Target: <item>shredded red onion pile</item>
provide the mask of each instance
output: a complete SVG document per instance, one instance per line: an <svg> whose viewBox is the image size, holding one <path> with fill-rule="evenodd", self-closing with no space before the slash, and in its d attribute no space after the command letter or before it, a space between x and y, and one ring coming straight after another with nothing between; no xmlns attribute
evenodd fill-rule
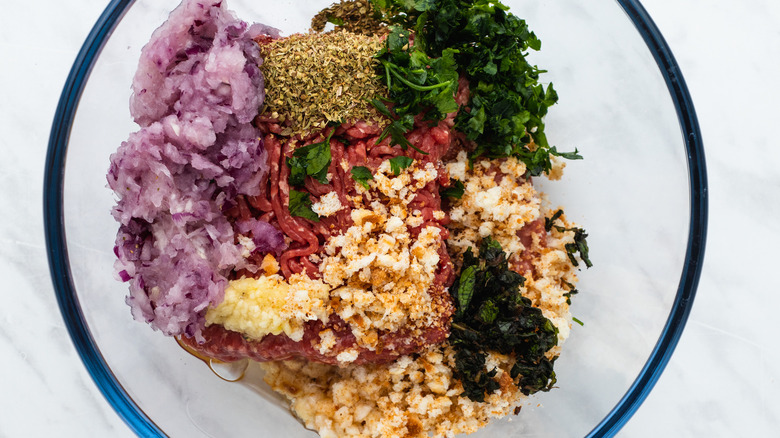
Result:
<svg viewBox="0 0 780 438"><path fill-rule="evenodd" d="M268 174L267 155L258 130L251 124L263 102L264 88L258 49L252 38L260 34L276 35L275 29L255 26L250 28L225 8L221 1L187 1L172 12L167 22L154 33L149 43L143 48L130 102L131 114L142 128L128 138L112 156L107 180L119 199L112 213L120 225L115 248L117 278L130 283L128 301L134 317L169 335L183 334L200 338L206 309L221 302L227 282L226 273L248 267L241 255L243 248L235 243L235 233L251 232L255 245L265 251L280 252L285 245L281 232L269 224L258 221L241 225L235 231L222 212L234 206L237 195L258 195L260 183Z"/></svg>

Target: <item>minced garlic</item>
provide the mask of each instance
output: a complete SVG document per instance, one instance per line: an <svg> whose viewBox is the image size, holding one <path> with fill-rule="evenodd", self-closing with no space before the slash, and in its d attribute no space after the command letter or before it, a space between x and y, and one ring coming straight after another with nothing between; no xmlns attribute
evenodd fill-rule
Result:
<svg viewBox="0 0 780 438"><path fill-rule="evenodd" d="M222 302L216 307L208 311L206 315L207 324L221 324L227 329L244 333L251 337L259 339L268 334L279 334L284 332L289 335L295 334L294 324L284 310L284 305L289 292L289 284L279 275L263 276L256 279L252 278L247 278L231 281L225 291L225 296Z"/></svg>
<svg viewBox="0 0 780 438"><path fill-rule="evenodd" d="M240 332L250 338L258 340L269 334L277 335L283 333L295 341L302 339L304 322L317 319L327 321L326 305L330 288L319 280L312 280L301 274L294 274L288 281L276 273L255 278L243 278L229 282L223 301L218 305L208 310L206 316L206 324L220 324L229 330Z"/></svg>

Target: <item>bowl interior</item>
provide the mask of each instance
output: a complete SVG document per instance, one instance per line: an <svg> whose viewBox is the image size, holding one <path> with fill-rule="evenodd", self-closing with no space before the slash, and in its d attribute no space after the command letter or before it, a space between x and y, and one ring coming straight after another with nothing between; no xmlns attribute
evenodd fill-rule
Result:
<svg viewBox="0 0 780 438"><path fill-rule="evenodd" d="M588 230L593 269L581 272L580 293L573 300L572 312L585 326L575 325L556 364L558 389L531 397L519 416L495 422L475 436L585 436L615 407L639 374L663 331L683 273L690 215L687 158L674 103L651 52L618 3L564 0L555 2L505 1L516 15L525 18L543 43L542 51L531 54L532 62L549 71L542 80L553 82L561 98L546 119L548 138L560 151L578 149L586 159L569 162L562 181L536 180L553 205L563 205L568 216ZM114 201L105 179L109 155L137 128L128 113L130 86L142 46L178 1L137 1L128 9L102 49L87 82L73 124L64 165L63 218L72 278L79 305L91 335L111 372L139 408L169 436L316 436L302 427L275 395L262 383L259 370L251 366L248 377L238 384L221 381L199 360L183 351L174 341L133 320L124 301L126 287L112 278L113 244L117 226L109 213ZM307 29L309 17L331 1L229 1L229 7L245 20L262 22L280 28L286 34Z"/></svg>

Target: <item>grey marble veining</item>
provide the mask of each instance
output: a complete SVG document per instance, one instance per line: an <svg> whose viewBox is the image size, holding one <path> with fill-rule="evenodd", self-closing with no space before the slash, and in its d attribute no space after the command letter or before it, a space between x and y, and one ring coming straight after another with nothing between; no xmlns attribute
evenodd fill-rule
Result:
<svg viewBox="0 0 780 438"><path fill-rule="evenodd" d="M780 211L780 148L776 146L780 67L780 4L770 0L677 1L647 0L643 3L659 26L677 58L695 102L705 141L710 187L710 224L705 268L689 323L669 366L641 408L619 434L628 437L772 437L780 430L780 350L775 336L780 299L776 277L780 232L776 225ZM41 201L44 162L49 130L60 91L77 51L106 2L97 0L46 2L14 2L4 7L5 24L0 29L2 101L0 109L0 273L3 280L0 320L1 393L0 402L0 437L94 436L129 437L133 435L101 395L82 364L68 336L55 299L46 262ZM163 379L165 366L190 359L183 355L161 365L159 374L148 377L152 383ZM97 263L105 262L105 254L84 248L83 256ZM204 407L192 398L185 407L194 417ZM576 14L565 1L545 6L561 8L561 14ZM139 335L148 337L151 348L158 348L156 335L138 328ZM639 335L658 329L639 324L633 328ZM587 127L593 120L559 115ZM121 348L106 352L123 358ZM664 281L647 274L642 281ZM121 70L120 65L108 63L104 68ZM555 74L573 76L576 72L560 71ZM99 304L123 306L122 301ZM151 389L140 397L154 397Z"/></svg>

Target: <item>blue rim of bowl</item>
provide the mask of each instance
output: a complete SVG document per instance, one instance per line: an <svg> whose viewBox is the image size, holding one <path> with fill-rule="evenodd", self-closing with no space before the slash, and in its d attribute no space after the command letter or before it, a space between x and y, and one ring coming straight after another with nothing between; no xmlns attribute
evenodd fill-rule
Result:
<svg viewBox="0 0 780 438"><path fill-rule="evenodd" d="M63 202L64 165L71 128L79 101L92 68L106 40L134 0L112 0L97 21L79 52L67 79L59 101L51 131L45 166L43 198L45 234L50 272L60 309L73 342L84 364L100 391L133 432L142 437L167 436L135 403L109 369L90 333L78 301L70 270L64 225ZM652 389L666 366L680 338L692 306L700 276L704 257L707 226L708 199L707 178L702 137L693 104L683 77L668 45L642 5L636 0L617 0L648 46L664 78L676 109L687 152L690 194L690 219L685 261L675 301L659 340L637 378L620 401L586 437L609 437L615 435L636 411Z"/></svg>

